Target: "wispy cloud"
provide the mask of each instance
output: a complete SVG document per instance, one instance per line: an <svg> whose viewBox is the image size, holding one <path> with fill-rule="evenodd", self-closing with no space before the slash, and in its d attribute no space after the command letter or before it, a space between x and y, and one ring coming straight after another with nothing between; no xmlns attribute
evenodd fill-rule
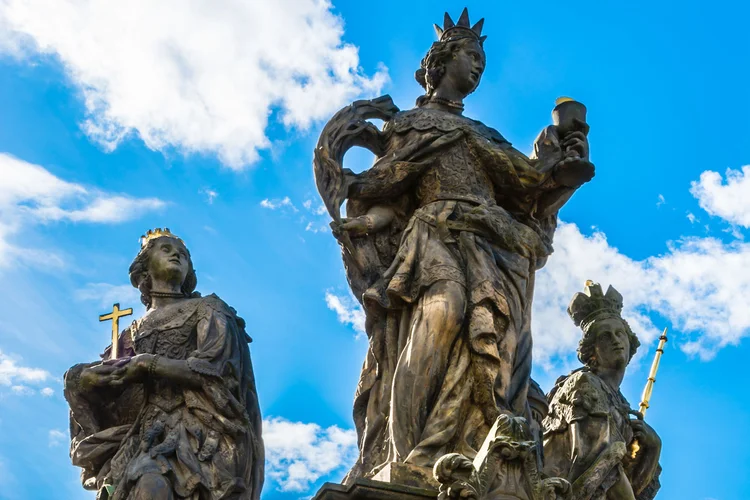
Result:
<svg viewBox="0 0 750 500"><path fill-rule="evenodd" d="M97 303L101 308L110 307L115 303L121 303L123 308L140 305L140 292L130 284L124 285L114 285L106 283L87 283L84 288L79 289L74 292L74 299L81 301L89 301Z"/></svg>
<svg viewBox="0 0 750 500"><path fill-rule="evenodd" d="M52 377L48 371L42 369L25 366L21 364L20 358L7 354L0 350L0 386L12 387L18 387L18 389L11 389L15 392L20 393L25 391L26 384L39 384L51 379Z"/></svg>
<svg viewBox="0 0 750 500"><path fill-rule="evenodd" d="M12 240L21 227L65 221L81 223L115 223L136 218L150 211L165 207L165 202L155 198L135 198L119 194L107 193L62 180L41 166L29 163L4 153L0 153L0 240L0 267L6 266L11 262L18 259L62 266L62 260L46 251L18 247Z"/></svg>
<svg viewBox="0 0 750 500"><path fill-rule="evenodd" d="M108 149L113 149L126 137L137 134L149 148L165 151L175 147L184 152L215 152L224 164L239 169L258 160L258 151L272 147L265 133L270 116L277 116L283 125L305 130L316 120L325 118L359 95L377 95L389 76L382 66L370 77L361 70L357 47L343 42L343 20L333 13L331 2L315 0L283 0L272 2L225 1L220 8L212 0L194 0L187 9L181 0L110 2L62 0L6 0L0 13L0 49L24 59L37 54L56 54L68 70L70 79L82 92L88 117L82 126L88 135Z"/></svg>
<svg viewBox="0 0 750 500"><path fill-rule="evenodd" d="M204 195L206 199L206 201L209 205L213 204L214 200L218 197L218 192L215 190L209 188L205 188L200 191L200 193Z"/></svg>
<svg viewBox="0 0 750 500"><path fill-rule="evenodd" d="M365 313L361 306L353 297L336 295L329 291L325 295L325 300L328 308L335 312L340 322L346 324L351 325L357 333L358 336L365 334Z"/></svg>
<svg viewBox="0 0 750 500"><path fill-rule="evenodd" d="M287 492L306 492L315 481L329 474L350 467L357 458L357 439L355 431L342 429L336 426L325 428L313 423L292 422L281 418L271 418L264 421L263 437L266 448L267 476L278 485L279 490Z"/></svg>
<svg viewBox="0 0 750 500"><path fill-rule="evenodd" d="M53 429L48 431L48 443L49 447L54 447L59 446L63 444L67 441L68 437L63 431L57 429Z"/></svg>
<svg viewBox="0 0 750 500"><path fill-rule="evenodd" d="M283 209L289 209L294 212L298 212L298 210L292 202L290 197L286 196L286 197L278 199L270 199L266 198L260 202L260 206L264 208L272 210Z"/></svg>

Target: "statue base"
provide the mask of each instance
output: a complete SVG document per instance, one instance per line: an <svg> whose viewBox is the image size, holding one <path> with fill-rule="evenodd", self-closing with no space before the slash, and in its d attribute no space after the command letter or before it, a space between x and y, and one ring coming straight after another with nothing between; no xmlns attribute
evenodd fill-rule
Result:
<svg viewBox="0 0 750 500"><path fill-rule="evenodd" d="M438 493L436 489L429 489L406 485L367 479L358 479L349 485L345 485L334 483L325 483L311 500L436 500Z"/></svg>
<svg viewBox="0 0 750 500"><path fill-rule="evenodd" d="M396 484L437 491L439 488L439 484L435 478L432 468L428 468L405 463L392 462L389 463L375 475L372 478L372 480L392 484Z"/></svg>

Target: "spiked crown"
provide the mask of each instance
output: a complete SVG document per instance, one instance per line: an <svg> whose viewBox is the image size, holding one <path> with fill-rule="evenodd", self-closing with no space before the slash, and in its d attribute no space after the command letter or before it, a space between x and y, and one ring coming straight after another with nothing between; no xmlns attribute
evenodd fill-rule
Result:
<svg viewBox="0 0 750 500"><path fill-rule="evenodd" d="M609 286L606 293L602 293L602 287L590 280L587 280L584 293L579 292L575 294L568 307L568 313L575 324L585 330L596 319L601 319L605 317L614 317L621 318L621 313L623 306L623 299L621 294L611 286Z"/></svg>
<svg viewBox="0 0 750 500"><path fill-rule="evenodd" d="M444 24L442 28L436 24L434 26L438 39L443 42L465 38L475 38L481 45L487 37L481 35L484 22L483 18L472 26L470 25L468 9L464 8L457 23L455 23L447 12L444 14Z"/></svg>
<svg viewBox="0 0 750 500"><path fill-rule="evenodd" d="M176 239L184 243L181 239L170 231L169 228L154 228L156 229L146 231L146 234L140 237L141 248L145 248L149 241L161 237L168 237Z"/></svg>

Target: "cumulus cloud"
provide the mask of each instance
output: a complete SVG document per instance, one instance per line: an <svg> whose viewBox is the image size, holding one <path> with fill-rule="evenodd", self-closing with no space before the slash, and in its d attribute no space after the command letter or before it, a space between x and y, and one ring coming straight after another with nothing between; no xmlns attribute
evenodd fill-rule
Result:
<svg viewBox="0 0 750 500"><path fill-rule="evenodd" d="M43 387L45 388L41 389L40 394L45 397L49 397L53 396L55 391L52 388L48 387Z"/></svg>
<svg viewBox="0 0 750 500"><path fill-rule="evenodd" d="M88 115L82 127L89 136L110 150L129 135L136 133L150 148L163 151L175 148L185 152L207 152L217 154L223 163L235 169L257 161L258 151L271 146L265 132L270 116L287 127L308 128L313 121L327 117L357 96L378 94L389 76L382 65L371 77L360 67L358 48L343 41L343 19L333 14L329 0L279 0L272 2L250 2L243 0L194 0L186 5L182 0L110 2L90 0L4 0L0 7L0 49L21 58L40 54L57 56L82 94Z"/></svg>
<svg viewBox="0 0 750 500"><path fill-rule="evenodd" d="M350 296L342 296L336 295L330 292L326 292L325 296L325 300L328 307L337 314L338 319L341 323L351 325L357 333L358 336L365 334L365 313L361 306L355 299Z"/></svg>
<svg viewBox="0 0 750 500"><path fill-rule="evenodd" d="M27 227L32 224L45 224L63 221L82 223L113 223L135 218L149 211L159 209L165 206L164 202L155 198L135 198L123 195L108 193L86 187L60 179L41 166L29 163L4 153L0 153L0 239L0 268L17 259L24 259L62 265L61 261L53 255L33 249L21 249L14 245L11 240L21 227Z"/></svg>
<svg viewBox="0 0 750 500"><path fill-rule="evenodd" d="M544 364L555 358L568 356L576 349L580 333L565 312L574 292L582 290L585 280L590 279L605 286L611 284L623 294L625 303L624 315L643 341L651 342L665 325L652 323L651 314L655 313L666 319L678 333L676 341L684 352L697 355L704 359L711 359L717 350L727 345L734 345L750 334L750 310L742 297L750 297L750 245L741 241L726 243L714 238L687 238L670 244L664 254L638 261L626 256L608 242L605 234L599 231L585 236L576 225L561 223L555 237L555 252L547 265L538 275L533 314L533 325L536 360Z"/></svg>
<svg viewBox="0 0 750 500"><path fill-rule="evenodd" d="M20 362L18 357L9 355L0 350L0 386L10 387L13 392L20 393L25 392L26 384L40 384L52 378L51 374L46 370L24 366Z"/></svg>
<svg viewBox="0 0 750 500"><path fill-rule="evenodd" d="M699 202L701 208L711 215L720 217L730 223L750 229L750 164L740 170L726 169L725 180L720 173L713 171L706 171L701 174L699 180L692 182L690 192Z"/></svg>
<svg viewBox="0 0 750 500"><path fill-rule="evenodd" d="M313 483L322 477L337 471L343 471L355 462L357 454L357 439L355 431L342 429L336 426L325 428L313 423L292 422L278 417L264 420L263 436L266 449L266 467L267 477L276 483L281 491L296 492L306 492Z"/></svg>

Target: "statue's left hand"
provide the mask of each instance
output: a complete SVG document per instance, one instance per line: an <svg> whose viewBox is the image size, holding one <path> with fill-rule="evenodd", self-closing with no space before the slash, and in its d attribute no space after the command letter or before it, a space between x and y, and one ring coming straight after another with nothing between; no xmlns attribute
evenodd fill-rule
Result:
<svg viewBox="0 0 750 500"><path fill-rule="evenodd" d="M634 434L634 439L637 439L640 446L648 450L660 450L661 446L661 441L658 435L651 426L648 425L645 421L638 419L630 420L630 424Z"/></svg>

